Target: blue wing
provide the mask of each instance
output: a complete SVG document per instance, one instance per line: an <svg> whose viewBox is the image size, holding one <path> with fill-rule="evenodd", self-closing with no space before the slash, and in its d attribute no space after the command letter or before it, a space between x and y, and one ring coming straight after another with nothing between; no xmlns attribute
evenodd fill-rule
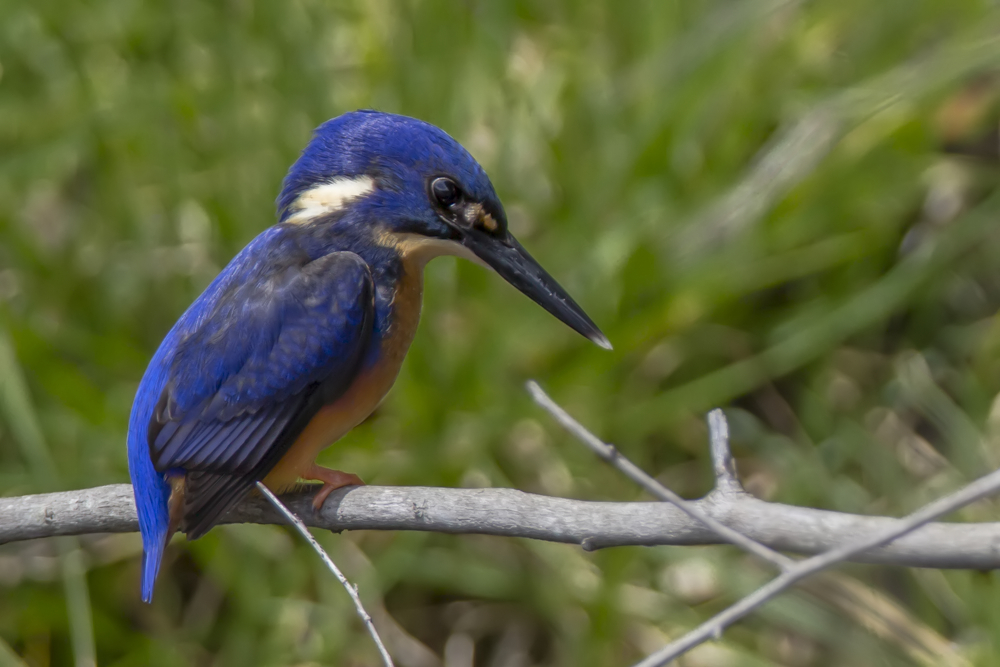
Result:
<svg viewBox="0 0 1000 667"><path fill-rule="evenodd" d="M263 233L238 255L172 329L151 362L138 391L129 430L129 463L144 542L143 597L148 600L169 532L167 502L170 492L167 476L185 475L184 527L191 539L204 533L280 460L317 411L344 391L354 377L370 341L374 314L374 289L368 265L356 254L338 251L314 260L299 247L293 234L279 225Z"/></svg>
<svg viewBox="0 0 1000 667"><path fill-rule="evenodd" d="M292 257L289 262L268 262L268 271L227 291L198 325L178 342L160 398L150 421L148 439L152 463L159 472L181 469L187 474L184 510L185 530L192 539L204 533L279 461L318 410L341 394L353 378L371 333L374 308L372 279L365 261L351 252L337 252L304 264Z"/></svg>

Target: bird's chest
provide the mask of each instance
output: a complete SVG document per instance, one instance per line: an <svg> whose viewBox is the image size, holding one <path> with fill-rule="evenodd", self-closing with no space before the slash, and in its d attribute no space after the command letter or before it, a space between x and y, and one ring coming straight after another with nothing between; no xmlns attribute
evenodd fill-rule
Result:
<svg viewBox="0 0 1000 667"><path fill-rule="evenodd" d="M373 344L376 350L361 369L356 379L338 399L321 410L318 419L329 422L329 435L336 439L368 417L379 405L393 385L416 332L420 316L422 297L422 270L404 270L389 299L390 316L386 319L389 325L376 335ZM337 433L345 425L347 430Z"/></svg>

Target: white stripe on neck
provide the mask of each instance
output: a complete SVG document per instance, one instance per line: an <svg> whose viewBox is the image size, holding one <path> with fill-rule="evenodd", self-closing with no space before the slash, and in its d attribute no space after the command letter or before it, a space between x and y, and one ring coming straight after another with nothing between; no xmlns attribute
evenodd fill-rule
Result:
<svg viewBox="0 0 1000 667"><path fill-rule="evenodd" d="M283 222L295 224L302 224L337 211L350 201L372 192L375 188L374 178L367 176L357 177L337 177L327 182L313 187L301 193L291 205L292 214Z"/></svg>

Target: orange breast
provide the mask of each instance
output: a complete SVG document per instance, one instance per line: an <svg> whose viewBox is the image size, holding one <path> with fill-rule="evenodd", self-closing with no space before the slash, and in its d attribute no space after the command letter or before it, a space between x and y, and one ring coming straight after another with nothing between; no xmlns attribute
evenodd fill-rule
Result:
<svg viewBox="0 0 1000 667"><path fill-rule="evenodd" d="M376 363L361 372L340 398L320 410L303 431L287 453L264 479L265 484L277 493L287 490L295 484L306 467L313 463L320 451L333 443L367 418L379 405L395 381L418 324L422 298L423 261L403 261L404 270L398 284L392 304L391 328L382 339L380 354Z"/></svg>

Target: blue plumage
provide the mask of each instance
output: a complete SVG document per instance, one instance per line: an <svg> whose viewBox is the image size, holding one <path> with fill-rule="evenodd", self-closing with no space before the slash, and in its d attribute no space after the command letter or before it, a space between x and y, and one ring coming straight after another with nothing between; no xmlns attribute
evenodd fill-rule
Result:
<svg viewBox="0 0 1000 667"><path fill-rule="evenodd" d="M180 319L162 343L140 386L130 422L129 461L144 540L143 598L148 600L168 534L169 472L176 471L203 486L221 474L228 481L207 498L189 498L184 525L191 538L203 533L266 472L262 464L273 463L295 438L283 429L298 420L306 422L318 408L345 388L370 343L374 314L374 290L368 265L353 252L335 252L312 256L302 238L309 230L278 225L262 233L238 255Z"/></svg>
<svg viewBox="0 0 1000 667"><path fill-rule="evenodd" d="M143 378L132 409L127 437L128 462L134 493L143 545L142 570L142 599L147 602L151 600L156 577L159 570L168 535L169 518L168 501L171 491L163 473L155 469L149 454L146 435L149 419L165 380L163 359L168 350L168 346L162 345L151 361Z"/></svg>
<svg viewBox="0 0 1000 667"><path fill-rule="evenodd" d="M394 216L405 211L413 220L440 229L443 224L425 195L427 175L435 173L447 174L463 185L473 200L499 202L491 182L483 169L459 143L437 127L418 119L366 110L361 110L334 118L317 128L315 136L289 171L277 202L280 220L284 220L297 196L317 183L339 176L370 175L392 187L379 190L380 197L359 203L358 216L382 208Z"/></svg>
<svg viewBox="0 0 1000 667"><path fill-rule="evenodd" d="M361 110L322 124L287 176L277 201L279 221L241 251L174 325L151 360L135 398L128 433L128 459L143 540L142 597L149 601L168 537L178 526L194 539L215 525L260 479L271 485L270 473L303 477L307 469L328 488L358 481L356 477L320 469L301 458L330 433L334 439L369 415L392 383L416 325L423 263L438 253L475 256L566 323L604 347L608 343L587 316L509 234L503 209L484 170L460 145L440 129L413 118Z"/></svg>

